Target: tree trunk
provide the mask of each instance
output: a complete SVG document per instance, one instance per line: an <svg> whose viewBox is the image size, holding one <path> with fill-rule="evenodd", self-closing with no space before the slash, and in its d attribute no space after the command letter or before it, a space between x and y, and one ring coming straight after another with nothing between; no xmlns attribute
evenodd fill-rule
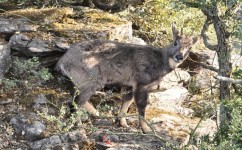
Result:
<svg viewBox="0 0 242 150"><path fill-rule="evenodd" d="M225 27L224 22L216 18L214 20L214 27L216 32L218 44L217 46L217 50L219 65L219 75L224 77L228 77L229 79L231 72L232 68L231 57L231 47L229 44L229 40L230 35L229 34L226 30ZM230 99L230 90L229 85L230 83L224 81L220 81L220 99L222 100L226 99Z"/></svg>
<svg viewBox="0 0 242 150"><path fill-rule="evenodd" d="M205 24L209 25L210 23L208 22L213 21L211 22L213 25L216 33L217 39L217 44L214 46L209 46L212 44L207 44L211 49L216 50L216 51L218 55L219 71L218 72L219 76L228 77L229 79L232 70L231 55L232 48L231 47L229 43L231 33L227 31L227 28L225 22L227 20L220 19L222 18L219 13L220 11L217 5L218 4L216 4L211 7L202 9L203 13L207 16L207 21ZM220 81L220 107L218 111L218 123L221 129L222 127L227 122L225 121L229 119L229 112L224 105L223 102L230 99L230 82ZM204 29L205 30L206 29L207 31L206 25Z"/></svg>
<svg viewBox="0 0 242 150"><path fill-rule="evenodd" d="M216 32L218 44L217 46L217 50L219 66L219 71L218 73L220 76L227 77L229 78L232 70L231 55L231 48L228 42L229 42L229 36L231 35L227 35L226 29L224 24L225 23L218 19L220 18L216 18L212 21L214 21L214 27ZM225 125L227 119L229 119L229 112L223 104L224 101L230 99L230 83L224 81L220 81L220 101L221 103L219 113L220 111L218 118L219 116L219 123L221 128L224 124Z"/></svg>

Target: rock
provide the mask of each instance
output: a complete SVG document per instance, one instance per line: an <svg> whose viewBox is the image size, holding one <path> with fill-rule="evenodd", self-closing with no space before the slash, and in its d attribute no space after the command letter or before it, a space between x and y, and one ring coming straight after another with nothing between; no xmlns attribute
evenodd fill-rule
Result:
<svg viewBox="0 0 242 150"><path fill-rule="evenodd" d="M54 145L61 144L62 141L61 140L59 136L55 135L53 137L52 135L49 139L49 143L50 145Z"/></svg>
<svg viewBox="0 0 242 150"><path fill-rule="evenodd" d="M36 37L32 38L25 34L15 34L15 35L11 37L9 41L10 47L11 49L19 52L27 56L45 56L49 55L54 52L58 52L62 53L66 51L69 47L64 44L64 40L62 45L59 43L62 42L57 40L59 39L57 38L55 39L56 41L48 41L40 39L42 37L38 38ZM64 47L59 47L59 46L63 46ZM62 40L63 39L61 39L58 40Z"/></svg>
<svg viewBox="0 0 242 150"><path fill-rule="evenodd" d="M1 18L0 16L0 24L1 28L0 29L0 33L6 34L7 33L13 33L17 31L24 32L37 31L37 29L39 26L32 23L26 18Z"/></svg>
<svg viewBox="0 0 242 150"><path fill-rule="evenodd" d="M10 52L10 48L8 44L4 44L0 43L0 78L1 80L6 72L7 72L11 65L11 59Z"/></svg>
<svg viewBox="0 0 242 150"><path fill-rule="evenodd" d="M42 138L42 133L46 128L46 126L39 121L36 121L37 116L35 115L37 114L28 114L26 115L22 114L18 114L10 120L10 122L12 125L15 131L15 134L29 141L33 141L38 140ZM31 120L33 121L30 121Z"/></svg>
<svg viewBox="0 0 242 150"><path fill-rule="evenodd" d="M74 144L76 148L79 149L79 145L82 146L83 142L88 140L87 139L86 134L78 131L72 131L74 132L70 132L59 135L54 135L48 138L43 139L38 141L33 142L29 144L31 150L49 149L70 149Z"/></svg>
<svg viewBox="0 0 242 150"><path fill-rule="evenodd" d="M133 37L129 40L125 42L130 43L141 45L147 45L147 43L142 39L137 37Z"/></svg>
<svg viewBox="0 0 242 150"><path fill-rule="evenodd" d="M35 141L41 138L42 138L41 132L42 133L46 128L46 126L40 122L38 121L34 121L34 123L29 125L26 125L25 130L25 135L24 135L26 140L31 141Z"/></svg>
<svg viewBox="0 0 242 150"><path fill-rule="evenodd" d="M180 67L184 69L189 69L188 73L189 72L191 74L192 78L190 81L188 90L194 94L197 93L201 93L203 92L209 94L210 94L211 90L208 89L212 86L218 85L217 84L217 80L212 77L218 74L217 73L208 69L202 67L200 64L201 63L214 67L216 70L218 67L218 61L217 56L215 51L207 50L202 50L194 52L193 52L189 54L189 58L184 61L185 62L178 67Z"/></svg>
<svg viewBox="0 0 242 150"><path fill-rule="evenodd" d="M159 91L150 93L149 97L150 103L150 107L154 107L158 108L163 106L165 104L172 105L176 105L181 106L181 105L186 98L187 98L188 94L189 94L187 89L183 87L179 87L175 86L177 87L172 87L164 91Z"/></svg>
<svg viewBox="0 0 242 150"><path fill-rule="evenodd" d="M206 50L201 50L197 51L189 53L189 57L178 67L187 70L191 76L194 76L200 73L201 70L204 69L201 65L201 63L212 66L216 69L218 68L218 64L216 54L214 51Z"/></svg>
<svg viewBox="0 0 242 150"><path fill-rule="evenodd" d="M92 9L84 7L79 7L79 10L75 13L80 13L81 10L82 12L81 19L78 19L71 23L66 24L66 21L58 22L53 23L51 27L54 31L66 37L68 37L71 42L69 43L74 43L79 42L84 40L97 39L115 40L124 42L126 41L130 41L131 38L132 40L132 23L126 20L122 19L118 16L114 14L112 14L95 9Z"/></svg>
<svg viewBox="0 0 242 150"><path fill-rule="evenodd" d="M162 111L175 113L189 117L193 116L194 112L192 109L188 108L182 107L183 102L186 100L189 94L188 90L186 88L177 86L175 86L168 89L169 90L161 91L157 90L156 92L151 92L149 95L149 101L148 99L149 104L147 106L147 111L157 110L159 112L164 112ZM153 116L153 113L150 114Z"/></svg>
<svg viewBox="0 0 242 150"><path fill-rule="evenodd" d="M92 123L93 125L98 126L112 126L113 125L113 121L109 119L95 119Z"/></svg>
<svg viewBox="0 0 242 150"><path fill-rule="evenodd" d="M47 99L45 95L43 94L39 94L39 96L38 94L34 100L34 104L46 104L48 100Z"/></svg>
<svg viewBox="0 0 242 150"><path fill-rule="evenodd" d="M188 72L183 70L179 68L178 68L174 70L168 74L164 77L163 78L159 85L159 88L162 89L168 89L173 87L174 86L182 86L182 83L188 83L191 77L189 73Z"/></svg>
<svg viewBox="0 0 242 150"><path fill-rule="evenodd" d="M199 138L200 138L204 136L209 136L210 140L213 139L214 135L216 132L218 128L217 129L217 125L215 121L210 119L205 119L207 120L202 121L200 125L198 127L195 132L195 136L198 142L199 142Z"/></svg>
<svg viewBox="0 0 242 150"><path fill-rule="evenodd" d="M233 65L233 67L240 67L238 68L242 69L242 52L241 50L241 55L236 54L232 54L231 58Z"/></svg>
<svg viewBox="0 0 242 150"><path fill-rule="evenodd" d="M152 119L151 122L154 122L153 127L156 131L157 134L162 137L168 142L173 145L186 145L189 140L190 136L190 133L195 129L198 124L200 120L200 118L189 118L182 116L171 114L161 114L161 115L157 117ZM215 121L214 121L210 119L206 119L200 123L194 134L192 138L196 140L198 140L203 136L207 136L207 135L212 138L214 135L217 129Z"/></svg>
<svg viewBox="0 0 242 150"><path fill-rule="evenodd" d="M195 76L194 76L189 85L189 91L193 93L194 94L201 94L199 93L208 94L212 94L217 93L217 90L219 85L219 81L214 78L217 74L216 72L206 69L201 69L199 74L198 74Z"/></svg>
<svg viewBox="0 0 242 150"><path fill-rule="evenodd" d="M14 129L16 134L22 134L22 130L23 132L26 125L23 123L27 122L27 121L26 117L22 114L18 114L15 118L14 116L10 121L10 122L12 125Z"/></svg>
<svg viewBox="0 0 242 150"><path fill-rule="evenodd" d="M34 98L34 102L32 103L34 103L33 108L36 110L41 110L42 109L42 105L45 104L47 104L47 99L44 94L40 94L38 95ZM40 111L43 112L47 112L45 111Z"/></svg>

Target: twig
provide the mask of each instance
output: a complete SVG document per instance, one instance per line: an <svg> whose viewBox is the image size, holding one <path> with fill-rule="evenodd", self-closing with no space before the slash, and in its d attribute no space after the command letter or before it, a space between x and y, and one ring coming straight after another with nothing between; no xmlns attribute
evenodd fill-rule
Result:
<svg viewBox="0 0 242 150"><path fill-rule="evenodd" d="M190 57L187 59L191 60L191 61L196 63L206 69L212 70L213 71L218 72L218 68L215 67L211 65L208 65L202 62L196 61L190 58Z"/></svg>
<svg viewBox="0 0 242 150"><path fill-rule="evenodd" d="M215 67L214 66L205 64L206 63L199 62L198 64L204 68L217 72L218 72L218 69Z"/></svg>
<svg viewBox="0 0 242 150"><path fill-rule="evenodd" d="M219 76L214 76L214 78L218 79L218 80L227 82L235 84L241 84L242 86L242 80L240 79L235 79L227 77Z"/></svg>
<svg viewBox="0 0 242 150"><path fill-rule="evenodd" d="M207 18L203 26L201 33L201 35L203 39L204 44L208 49L216 51L215 50L217 49L217 45L213 45L208 42L208 36L206 34L207 31L209 26L214 22L207 16Z"/></svg>
<svg viewBox="0 0 242 150"><path fill-rule="evenodd" d="M238 11L236 10L239 10L241 5L240 3L236 1L236 2L233 3L233 4L229 6L225 13L225 16L231 16Z"/></svg>
<svg viewBox="0 0 242 150"><path fill-rule="evenodd" d="M186 146L189 146L190 145L192 140L195 133L195 132L201 123L204 118L205 115L203 115L194 129L194 130L191 131L190 135L189 140Z"/></svg>

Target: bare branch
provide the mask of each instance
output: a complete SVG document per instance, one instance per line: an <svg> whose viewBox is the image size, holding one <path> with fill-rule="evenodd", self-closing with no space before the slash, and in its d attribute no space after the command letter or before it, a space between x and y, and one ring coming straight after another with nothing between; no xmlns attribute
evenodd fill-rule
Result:
<svg viewBox="0 0 242 150"><path fill-rule="evenodd" d="M228 6L227 11L226 9L225 16L229 17L227 16L232 16L233 14L237 12L241 5L240 3L236 2L232 4L233 5Z"/></svg>
<svg viewBox="0 0 242 150"><path fill-rule="evenodd" d="M218 68L215 67L211 65L208 65L202 62L199 62L199 65L206 69L208 69L214 71L218 73Z"/></svg>
<svg viewBox="0 0 242 150"><path fill-rule="evenodd" d="M201 35L203 39L203 41L206 47L211 50L215 50L213 51L217 50L217 45L213 45L209 43L208 39L209 39L207 35L206 34L207 31L209 26L213 23L212 20L207 17L207 18L203 26L203 28L201 32Z"/></svg>
<svg viewBox="0 0 242 150"><path fill-rule="evenodd" d="M215 76L215 78L221 81L223 81L235 84L241 84L242 86L242 80L238 79L235 79L221 76Z"/></svg>

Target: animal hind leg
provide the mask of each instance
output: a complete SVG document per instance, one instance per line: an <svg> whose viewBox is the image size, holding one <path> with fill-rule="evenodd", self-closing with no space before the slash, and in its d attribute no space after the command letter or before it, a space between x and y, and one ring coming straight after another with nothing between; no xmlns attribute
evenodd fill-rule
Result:
<svg viewBox="0 0 242 150"><path fill-rule="evenodd" d="M126 119L127 118L123 117L127 113L128 109L132 103L133 101L133 93L132 91L128 93L123 95L122 98L122 105L119 113L118 116L121 117L120 120L120 125L123 127L129 127L127 124Z"/></svg>

